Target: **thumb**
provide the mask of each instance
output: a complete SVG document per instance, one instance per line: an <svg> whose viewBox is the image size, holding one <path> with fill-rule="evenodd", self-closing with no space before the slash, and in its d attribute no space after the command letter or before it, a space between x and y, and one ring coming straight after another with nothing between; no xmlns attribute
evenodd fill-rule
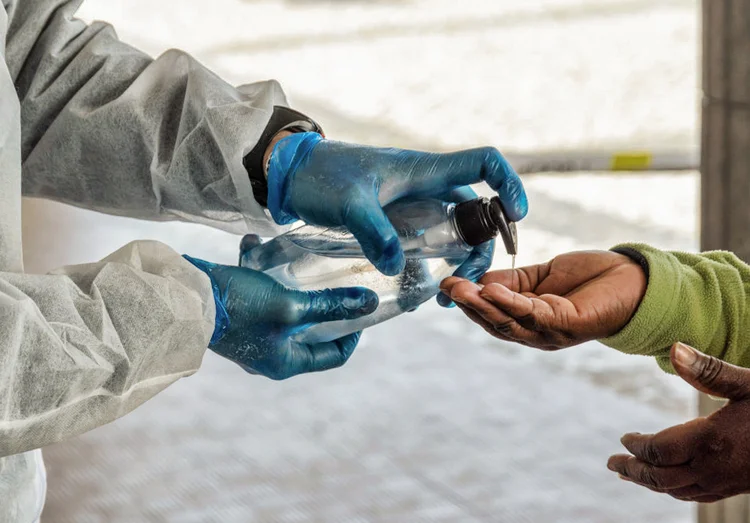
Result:
<svg viewBox="0 0 750 523"><path fill-rule="evenodd" d="M334 341L309 345L310 344L292 344L291 350L299 352L303 355L298 360L305 362L305 366L300 371L306 373L324 371L340 367L346 363L351 356L355 349L361 336L361 332L356 332Z"/></svg>
<svg viewBox="0 0 750 523"><path fill-rule="evenodd" d="M370 199L364 200L353 208L345 219L345 225L358 241L365 255L378 270L387 276L394 276L402 272L406 263L404 254L399 241L397 232L387 217L375 195Z"/></svg>
<svg viewBox="0 0 750 523"><path fill-rule="evenodd" d="M361 287L327 289L320 291L310 291L304 292L307 300L307 306L299 322L304 324L356 319L374 312L379 303L378 295L372 290Z"/></svg>
<svg viewBox="0 0 750 523"><path fill-rule="evenodd" d="M256 247L262 245L262 240L259 235L253 234L246 234L242 239L240 243L239 258L239 265L242 266L243 264L243 259Z"/></svg>
<svg viewBox="0 0 750 523"><path fill-rule="evenodd" d="M706 355L682 343L676 343L672 347L670 356L673 366L681 378L698 390L711 396L725 398L731 400L741 400L750 397L750 370L741 368L722 361L714 357Z"/></svg>
<svg viewBox="0 0 750 523"><path fill-rule="evenodd" d="M263 245L261 237L254 234L248 234L243 237L240 245L239 262L239 266L262 272L264 272L284 264L288 262L288 256L283 242L270 242L266 244L260 249L257 248Z"/></svg>

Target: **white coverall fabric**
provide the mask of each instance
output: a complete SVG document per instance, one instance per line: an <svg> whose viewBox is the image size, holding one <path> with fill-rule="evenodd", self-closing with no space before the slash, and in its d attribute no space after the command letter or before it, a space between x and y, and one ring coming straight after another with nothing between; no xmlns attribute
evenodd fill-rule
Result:
<svg viewBox="0 0 750 523"><path fill-rule="evenodd" d="M109 24L87 25L73 16L81 0L3 0L0 16L0 182L0 522L33 522L38 518L44 499L44 478L40 448L106 424L132 410L180 378L197 371L214 327L214 303L208 278L165 244L135 241L99 262L62 268L47 275L23 274L21 235L21 195L51 199L112 214L155 220L182 219L243 233L273 234L278 231L254 197L241 158L253 147L269 119L274 105L286 105L284 94L275 81L233 88L183 52L171 50L155 60L120 42Z"/></svg>

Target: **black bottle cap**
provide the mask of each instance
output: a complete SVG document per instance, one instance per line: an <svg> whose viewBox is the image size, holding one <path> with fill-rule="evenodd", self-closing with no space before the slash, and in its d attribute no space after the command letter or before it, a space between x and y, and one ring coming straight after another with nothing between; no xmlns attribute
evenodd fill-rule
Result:
<svg viewBox="0 0 750 523"><path fill-rule="evenodd" d="M455 222L459 233L464 241L471 246L476 246L491 240L500 235L502 239L507 253L511 255L517 254L517 233L515 223L507 219L501 202L497 196L490 199L482 197L457 204L455 210Z"/></svg>

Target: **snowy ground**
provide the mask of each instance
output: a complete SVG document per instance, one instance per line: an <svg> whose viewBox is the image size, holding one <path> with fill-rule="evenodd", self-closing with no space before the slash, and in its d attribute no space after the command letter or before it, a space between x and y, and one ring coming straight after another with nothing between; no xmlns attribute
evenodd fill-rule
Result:
<svg viewBox="0 0 750 523"><path fill-rule="evenodd" d="M455 313L431 305L369 331L350 365L339 371L277 383L260 380L209 354L200 373L177 384L129 417L46 451L51 483L44 523L133 522L560 522L689 522L693 508L618 481L604 466L623 432L657 430L691 417L693 393L676 379L663 376L649 359L623 356L596 344L548 355L495 341ZM173 46L191 51L234 84L272 76L282 81L295 106L317 117L335 138L436 150L491 144L506 150L595 147L613 145L694 146L697 134L697 0L498 0L286 1L214 0L210 7L199 1L88 0L81 14L114 22L122 38L154 54ZM557 253L579 248L607 248L620 241L638 240L673 249L696 249L697 174L619 175L596 174L526 176L532 212L520 228L521 264L543 261ZM159 238L180 251L229 263L236 259L237 237L185 224L148 224L93 215L59 206L29 202L26 245L31 269L42 270L64 263L90 261L135 238ZM509 259L498 255L496 267L508 266Z"/></svg>

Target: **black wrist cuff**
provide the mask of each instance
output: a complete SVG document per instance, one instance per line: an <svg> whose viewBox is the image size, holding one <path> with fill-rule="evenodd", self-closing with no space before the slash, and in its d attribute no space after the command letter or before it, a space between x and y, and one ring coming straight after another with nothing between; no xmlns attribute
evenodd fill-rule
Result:
<svg viewBox="0 0 750 523"><path fill-rule="evenodd" d="M323 130L316 122L298 111L282 106L274 106L272 115L266 127L254 148L243 159L243 164L248 174L255 199L262 206L267 207L268 193L268 188L263 161L267 148L275 135L282 131L296 132L315 132L323 135Z"/></svg>
<svg viewBox="0 0 750 523"><path fill-rule="evenodd" d="M649 279L649 275L650 273L648 260L640 252L635 249L627 247L618 248L612 249L612 253L613 252L626 256L630 258L641 266L646 276L647 282Z"/></svg>

